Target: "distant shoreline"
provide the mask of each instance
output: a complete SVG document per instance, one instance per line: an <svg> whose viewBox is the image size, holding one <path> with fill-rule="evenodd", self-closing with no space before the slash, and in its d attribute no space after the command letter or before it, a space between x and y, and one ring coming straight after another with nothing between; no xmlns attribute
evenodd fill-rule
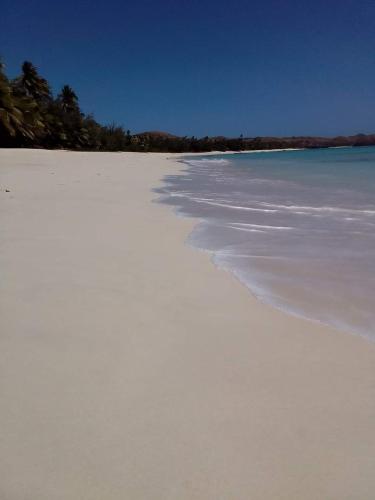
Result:
<svg viewBox="0 0 375 500"><path fill-rule="evenodd" d="M226 155L239 154L258 153L275 152L300 151L304 150L307 148L282 148L278 149L266 149L252 150L230 151L217 151L190 153L183 153L184 156L188 156L192 155L203 156ZM345 147L347 146L342 146Z"/></svg>

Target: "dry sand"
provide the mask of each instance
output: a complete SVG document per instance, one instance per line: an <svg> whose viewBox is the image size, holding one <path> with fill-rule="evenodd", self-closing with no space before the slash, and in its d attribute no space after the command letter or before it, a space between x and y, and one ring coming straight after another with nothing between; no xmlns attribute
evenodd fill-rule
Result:
<svg viewBox="0 0 375 500"><path fill-rule="evenodd" d="M194 222L176 217L168 207L152 203L153 192L163 175L177 171L179 165L162 154L122 154L0 150L0 267L1 271L0 402L0 500L301 500L362 500L375 498L375 346L366 340L288 316L257 301L229 273L215 269L208 256L183 244Z"/></svg>

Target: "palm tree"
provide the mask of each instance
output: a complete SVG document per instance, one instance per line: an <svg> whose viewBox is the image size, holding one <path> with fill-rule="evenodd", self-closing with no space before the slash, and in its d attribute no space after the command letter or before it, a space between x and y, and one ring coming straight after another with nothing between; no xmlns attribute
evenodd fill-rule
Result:
<svg viewBox="0 0 375 500"><path fill-rule="evenodd" d="M14 80L13 85L14 90L17 94L31 98L40 104L45 103L51 100L51 91L47 80L40 76L35 66L30 61L25 61L22 66L22 75Z"/></svg>
<svg viewBox="0 0 375 500"><path fill-rule="evenodd" d="M11 88L7 79L1 71L0 76L0 129L1 129L10 136L13 137L16 135L17 131L22 125L22 120L23 118L22 111L16 107L11 91Z"/></svg>
<svg viewBox="0 0 375 500"><path fill-rule="evenodd" d="M25 117L19 101L13 96L12 89L9 81L4 72L4 64L0 61L0 126L1 136L3 136L3 141L7 143L7 138L15 138L19 134L25 138L32 139L34 135L31 129L25 121Z"/></svg>
<svg viewBox="0 0 375 500"><path fill-rule="evenodd" d="M64 85L61 90L60 94L58 96L58 100L64 112L69 113L75 112L79 112L78 98L73 89L68 85Z"/></svg>

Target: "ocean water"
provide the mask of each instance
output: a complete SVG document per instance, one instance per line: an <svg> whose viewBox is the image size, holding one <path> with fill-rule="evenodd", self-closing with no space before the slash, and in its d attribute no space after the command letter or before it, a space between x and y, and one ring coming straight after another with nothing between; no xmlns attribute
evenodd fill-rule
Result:
<svg viewBox="0 0 375 500"><path fill-rule="evenodd" d="M185 169L181 175L166 176L164 187L157 191L162 195L160 201L176 207L179 214L198 218L199 222L187 241L195 247L211 251L215 264L230 271L261 300L294 314L335 326L342 330L363 335L375 341L375 147L364 147L256 153L194 157L184 158Z"/></svg>

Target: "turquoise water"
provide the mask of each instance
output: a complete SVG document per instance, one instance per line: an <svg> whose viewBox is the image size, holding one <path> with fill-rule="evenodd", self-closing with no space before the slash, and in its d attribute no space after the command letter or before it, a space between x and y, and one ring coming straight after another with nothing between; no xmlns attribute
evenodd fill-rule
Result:
<svg viewBox="0 0 375 500"><path fill-rule="evenodd" d="M231 271L260 299L292 313L329 324L343 330L363 335L375 340L375 147L365 147L255 153L194 157L184 159L186 168L183 175L168 176L162 191L162 201L176 207L181 214L199 218L200 222L189 237L189 241L193 246L212 251L215 264Z"/></svg>

